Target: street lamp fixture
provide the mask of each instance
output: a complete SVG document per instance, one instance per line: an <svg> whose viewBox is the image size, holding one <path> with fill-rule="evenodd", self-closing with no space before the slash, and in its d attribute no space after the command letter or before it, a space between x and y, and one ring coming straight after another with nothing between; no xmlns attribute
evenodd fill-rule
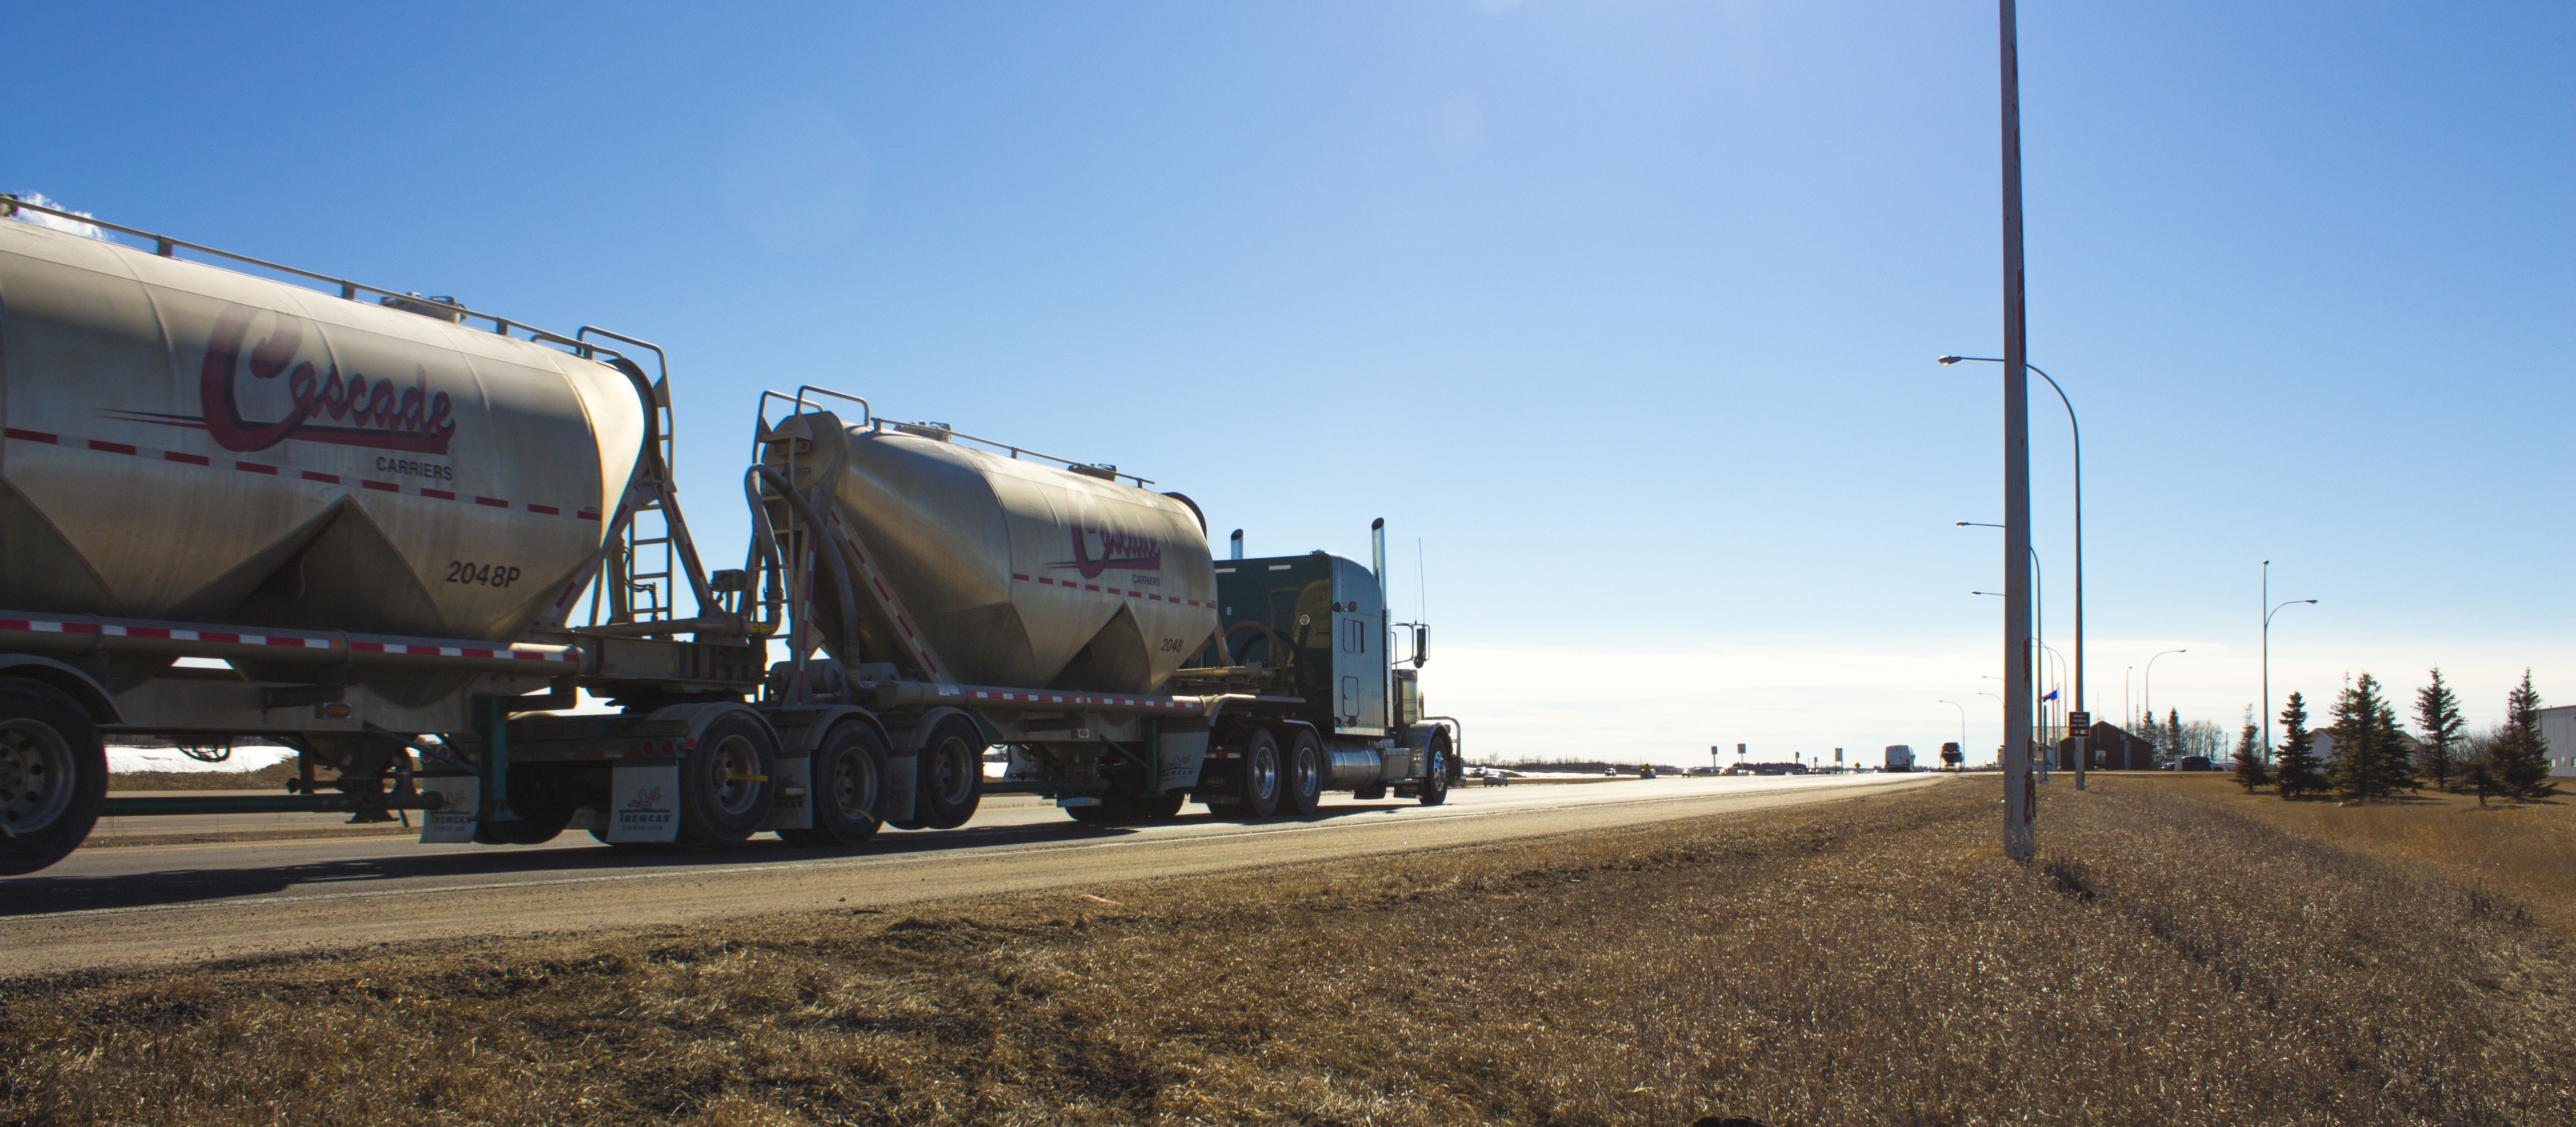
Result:
<svg viewBox="0 0 2576 1127"><path fill-rule="evenodd" d="M2262 645L2264 709L2264 754L2266 762L2270 761L2272 749L2270 738L2271 715L2268 670L2268 633L2270 623L2279 610L2292 605L2315 605L2319 600L2313 599L2286 601L2268 608L2263 618ZM2264 588L2264 600L2268 604L2268 561L2263 562Z"/></svg>
<svg viewBox="0 0 2576 1127"><path fill-rule="evenodd" d="M2155 723L2152 707L2152 669L2154 662L2162 656L2173 654L2188 653L2186 648L2167 651L2163 651L2151 656L2142 679L2142 694L2145 705L2145 718L2151 728Z"/></svg>

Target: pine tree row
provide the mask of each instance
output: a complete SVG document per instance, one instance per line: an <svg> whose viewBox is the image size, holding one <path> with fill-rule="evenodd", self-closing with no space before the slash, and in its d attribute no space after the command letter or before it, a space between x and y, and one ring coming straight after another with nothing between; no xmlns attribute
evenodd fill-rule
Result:
<svg viewBox="0 0 2576 1127"><path fill-rule="evenodd" d="M2557 793L2549 774L2548 747L2539 727L2540 699L2527 672L2508 696L2505 722L2486 736L2468 737L2457 698L2436 668L2416 697L2415 721L2422 734L2411 750L2394 708L2373 676L2365 672L2338 695L2327 731L2332 737L2332 761L2320 757L2302 694L2292 691L2279 718L2284 735L2274 757L2266 761L2250 708L2235 755L2236 777L2249 793L2269 787L2285 798L2328 793L2347 800L2370 800L2424 788L2475 792L2482 804L2496 795L2529 800Z"/></svg>

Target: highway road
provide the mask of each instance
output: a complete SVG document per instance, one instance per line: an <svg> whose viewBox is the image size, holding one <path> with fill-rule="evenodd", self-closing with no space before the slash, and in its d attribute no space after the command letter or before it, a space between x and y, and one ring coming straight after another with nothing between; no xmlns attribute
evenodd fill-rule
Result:
<svg viewBox="0 0 2576 1127"><path fill-rule="evenodd" d="M728 850L638 855L612 850L575 831L542 846L421 845L407 838L355 837L84 848L44 873L0 880L0 977L151 965L407 940L516 935L663 924L784 912L898 905L943 898L1083 889L1114 882L1427 849L1824 801L1929 784L1947 775L1865 775L1672 779L1457 789L1444 807L1328 798L1319 818L1250 823L1215 817L1196 806L1172 822L1120 829L1074 823L1050 803L1019 796L996 796L969 825L953 831L885 832L859 851L802 850L766 837Z"/></svg>

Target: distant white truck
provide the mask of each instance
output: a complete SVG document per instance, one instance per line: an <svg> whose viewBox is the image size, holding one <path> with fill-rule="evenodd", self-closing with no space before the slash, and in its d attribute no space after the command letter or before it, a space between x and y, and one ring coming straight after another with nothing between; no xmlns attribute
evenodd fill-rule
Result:
<svg viewBox="0 0 2576 1127"><path fill-rule="evenodd" d="M1910 745L1887 745L1885 751L1884 772L1911 772L1914 768L1914 760Z"/></svg>

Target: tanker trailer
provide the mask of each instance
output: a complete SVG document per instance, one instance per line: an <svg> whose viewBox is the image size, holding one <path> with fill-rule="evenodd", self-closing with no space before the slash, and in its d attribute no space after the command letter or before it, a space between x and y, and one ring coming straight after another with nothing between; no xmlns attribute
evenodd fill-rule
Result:
<svg viewBox="0 0 2576 1127"><path fill-rule="evenodd" d="M430 299L293 270L106 223L154 250L8 220L0 224L0 754L0 872L28 872L59 860L104 815L344 809L363 821L421 808L430 839L542 840L586 808L604 818L612 774L686 775L699 742L722 746L710 775L766 775L775 735L739 702L764 665L756 626L730 614L695 560L662 468L663 391L593 329L569 339ZM305 767L295 793L267 799L106 799L103 737L160 738L211 750L252 738L296 749ZM715 836L757 828L772 812L766 781L720 797ZM510 717L570 705L576 685L622 698L630 714L610 721ZM683 569L701 602L697 619L675 619L666 595ZM644 810L675 826L711 820L674 784L675 808ZM632 560L639 541L684 558L655 577ZM230 260L294 278L300 285L221 268L194 257ZM513 809L511 731L524 733ZM0 213L62 213L0 198ZM592 622L569 624L587 592Z"/></svg>
<svg viewBox="0 0 2576 1127"><path fill-rule="evenodd" d="M1436 758L1413 747L1448 746L1446 732L1388 724L1385 698L1392 684L1382 638L1337 666L1330 657L1307 659L1358 678L1373 659L1366 690L1350 689L1351 715L1336 721L1330 685L1317 689L1285 648L1267 664L1233 662L1221 631L1223 593L1197 505L1131 474L963 434L943 424L884 421L862 399L809 388L765 395L757 429L760 460L747 479L756 519L749 570L761 574L770 618L787 622L789 658L772 669L767 698L773 709L814 708L816 726L865 716L880 741L842 756L816 751L810 763L815 835L828 823L851 826L850 841L884 821L904 828L962 825L987 792L1051 796L1081 821L1130 821L1173 816L1188 796L1254 817L1312 813L1324 788L1383 794L1391 783L1434 803L1446 790L1446 770L1426 790L1418 777ZM1375 578L1361 569L1338 621L1381 633L1387 627ZM1008 747L1012 766L1002 780L986 780L980 754L991 744ZM1372 693L1379 704L1363 717L1356 702Z"/></svg>

